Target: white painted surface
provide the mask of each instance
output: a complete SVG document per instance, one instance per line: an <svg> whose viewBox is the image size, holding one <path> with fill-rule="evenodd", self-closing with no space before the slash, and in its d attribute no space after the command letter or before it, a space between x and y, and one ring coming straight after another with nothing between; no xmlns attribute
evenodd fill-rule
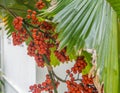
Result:
<svg viewBox="0 0 120 93"><path fill-rule="evenodd" d="M36 66L33 58L29 57L27 54L27 52L25 44L22 46L13 46L12 41L11 43L11 38L7 39L7 36L5 31L4 30L3 42L4 40L3 46L4 44L4 53L2 53L3 55L3 62L4 60L3 67L3 72L8 79L9 80L14 84L14 86L18 87L20 91L21 90L22 92L21 93L28 93L29 89L29 87L30 85L35 83L36 81ZM5 89L8 90L8 92L6 91L5 93L12 93L10 92L9 92L10 88L11 87L6 86ZM19 93L21 92L17 92Z"/></svg>
<svg viewBox="0 0 120 93"><path fill-rule="evenodd" d="M10 84L5 81L5 88L4 93L19 93L13 89L15 88L13 88L9 85Z"/></svg>

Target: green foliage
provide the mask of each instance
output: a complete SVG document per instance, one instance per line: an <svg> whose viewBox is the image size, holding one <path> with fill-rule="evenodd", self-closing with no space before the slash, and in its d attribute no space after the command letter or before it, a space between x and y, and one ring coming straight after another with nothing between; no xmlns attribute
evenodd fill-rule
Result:
<svg viewBox="0 0 120 93"><path fill-rule="evenodd" d="M23 9L24 9L23 6L27 7L27 9L30 9L35 10L35 5L37 1L38 0L13 0L18 4L16 5L20 5L22 8Z"/></svg>
<svg viewBox="0 0 120 93"><path fill-rule="evenodd" d="M118 46L118 56L119 68L120 68L120 40L119 42L120 38L120 20L118 23L118 40L117 38ZM119 78L120 76L120 69L119 70ZM120 79L119 81L119 87L120 85Z"/></svg>
<svg viewBox="0 0 120 93"><path fill-rule="evenodd" d="M55 49L56 48L51 48L51 52L50 59L51 60L50 64L55 67L59 65L60 65L60 63L58 59L57 58L54 53Z"/></svg>
<svg viewBox="0 0 120 93"><path fill-rule="evenodd" d="M25 42L26 46L27 45L31 42L32 39L29 37Z"/></svg>
<svg viewBox="0 0 120 93"><path fill-rule="evenodd" d="M117 14L120 18L120 0L107 0L115 11L116 11Z"/></svg>
<svg viewBox="0 0 120 93"><path fill-rule="evenodd" d="M14 30L13 25L10 24L13 24L13 18L17 16L25 17L27 13L27 10L30 9L35 10L35 3L38 1L34 0L27 0L29 1L24 0L20 1L22 0L0 0L0 8L1 12L0 10L0 16L5 19L4 22L5 20L5 25L6 29L8 32L7 31L8 37L9 37Z"/></svg>
<svg viewBox="0 0 120 93"><path fill-rule="evenodd" d="M47 11L44 13L43 14L45 17L50 18L57 14L57 13L66 7L72 0L58 0L57 6L54 10L53 8L53 11Z"/></svg>
<svg viewBox="0 0 120 93"><path fill-rule="evenodd" d="M111 23L112 24L110 28L110 31L108 39L109 39L108 44L109 45L106 45L110 47L107 47L107 51L108 52L106 57L105 58L104 71L100 72L104 74L102 75L105 85L105 92L108 93L119 93L119 86L120 88L119 83L119 69L118 54L118 48L117 44L118 46L117 37L118 32L117 25L117 16L115 12L114 11L110 11L112 12L111 15L111 20L112 18ZM111 78L108 78L109 77Z"/></svg>
<svg viewBox="0 0 120 93"><path fill-rule="evenodd" d="M82 74L84 75L88 74L90 70L92 67L92 54L91 54L86 51L82 51L81 56L84 56L85 60L87 64L86 68L84 70L83 68Z"/></svg>
<svg viewBox="0 0 120 93"><path fill-rule="evenodd" d="M11 25L13 22L13 16L9 15L10 14L6 14L5 18L4 22L5 20L5 29L7 32L8 38L14 30L14 29L13 25Z"/></svg>
<svg viewBox="0 0 120 93"><path fill-rule="evenodd" d="M70 54L67 53L68 57L69 56L71 62L73 59L76 59L78 54L73 50L73 52L72 50Z"/></svg>
<svg viewBox="0 0 120 93"><path fill-rule="evenodd" d="M59 39L61 42L59 48L60 49L64 48L66 46L70 46L67 49L68 53L74 49L77 51L82 47L84 46L86 35L87 37L89 33L92 28L91 24L92 24L96 15L94 14L97 13L97 9L98 7L101 3L100 4L96 1L89 1L85 0L85 1L78 0L74 0L69 4L61 11L56 15L53 21L55 22L59 22L58 26L57 27L56 32L60 33L59 38ZM94 8L94 12L93 9L93 8ZM95 7L97 8L95 8L93 7ZM90 21L87 21L88 20Z"/></svg>
<svg viewBox="0 0 120 93"><path fill-rule="evenodd" d="M6 7L14 6L12 5L16 2L13 0L0 0L0 5L2 5Z"/></svg>
<svg viewBox="0 0 120 93"><path fill-rule="evenodd" d="M45 20L45 19L41 17L37 17L40 22Z"/></svg>

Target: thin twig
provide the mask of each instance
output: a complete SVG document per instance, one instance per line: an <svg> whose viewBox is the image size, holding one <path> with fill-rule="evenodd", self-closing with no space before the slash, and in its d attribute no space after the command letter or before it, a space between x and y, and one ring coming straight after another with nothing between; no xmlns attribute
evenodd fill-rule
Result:
<svg viewBox="0 0 120 93"><path fill-rule="evenodd" d="M80 73L77 74L77 79L79 79L79 77Z"/></svg>
<svg viewBox="0 0 120 93"><path fill-rule="evenodd" d="M65 78L66 81L69 75L68 73Z"/></svg>
<svg viewBox="0 0 120 93"><path fill-rule="evenodd" d="M76 79L73 81L82 81L82 79Z"/></svg>
<svg viewBox="0 0 120 93"><path fill-rule="evenodd" d="M65 80L64 80L57 76L53 70L52 72L53 74L56 78L57 79L60 81L65 83L67 81Z"/></svg>

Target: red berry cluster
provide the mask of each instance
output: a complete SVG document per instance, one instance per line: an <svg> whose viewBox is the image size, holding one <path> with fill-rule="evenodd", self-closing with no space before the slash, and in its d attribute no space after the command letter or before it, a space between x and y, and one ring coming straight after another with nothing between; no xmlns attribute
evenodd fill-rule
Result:
<svg viewBox="0 0 120 93"><path fill-rule="evenodd" d="M43 91L50 93L53 93L53 87L51 82L52 82L49 75L46 75L46 79L43 83L42 81L42 84L37 84L39 85L36 84L32 86L29 87L32 93L41 93ZM56 85L56 89L58 87L59 83L58 81L54 81Z"/></svg>
<svg viewBox="0 0 120 93"><path fill-rule="evenodd" d="M41 0L37 2L36 7L40 10L44 8L45 8L46 4L45 6L45 3Z"/></svg>
<svg viewBox="0 0 120 93"><path fill-rule="evenodd" d="M79 83L72 80L67 80L66 82L68 90L69 91L64 92L67 93L98 93L97 89L95 87L93 82L93 78L88 78L88 75L84 75L81 82Z"/></svg>
<svg viewBox="0 0 120 93"><path fill-rule="evenodd" d="M51 23L50 23L46 21L39 22L38 18L37 17L37 12L35 11L33 11L29 9L27 10L27 14L26 18L30 20L28 21L31 21L32 24L40 26L40 29L46 31L50 30L54 30Z"/></svg>
<svg viewBox="0 0 120 93"><path fill-rule="evenodd" d="M12 33L13 43L13 45L19 45L23 43L28 37L28 34L27 34L25 29L22 29L18 31Z"/></svg>
<svg viewBox="0 0 120 93"><path fill-rule="evenodd" d="M42 55L41 56L38 52L37 55L36 53L34 57L36 62L38 66L39 67L44 67L45 62L44 61Z"/></svg>
<svg viewBox="0 0 120 93"><path fill-rule="evenodd" d="M12 33L13 45L18 45L22 44L23 41L19 34L18 34L15 32Z"/></svg>
<svg viewBox="0 0 120 93"><path fill-rule="evenodd" d="M83 75L82 78L82 83L84 90L83 88L83 93L98 93L98 92L93 82L93 79L95 78L89 78L88 75Z"/></svg>
<svg viewBox="0 0 120 93"><path fill-rule="evenodd" d="M93 84L93 78L88 78L88 75L83 75L82 77L82 81L85 85L89 84Z"/></svg>
<svg viewBox="0 0 120 93"><path fill-rule="evenodd" d="M37 49L34 42L32 41L31 41L28 46L27 50L28 50L27 54L32 57L34 57L36 62L39 67L44 67L44 61L42 57L42 54L41 56L38 52L37 54Z"/></svg>
<svg viewBox="0 0 120 93"><path fill-rule="evenodd" d="M32 93L41 93L41 91L39 87L39 85L35 84L34 85L29 87L29 88Z"/></svg>
<svg viewBox="0 0 120 93"><path fill-rule="evenodd" d="M31 41L28 46L27 50L28 50L27 54L32 57L34 57L36 62L39 67L44 67L44 61L42 57L42 55L40 55L37 51L37 49L35 43L32 41Z"/></svg>
<svg viewBox="0 0 120 93"><path fill-rule="evenodd" d="M39 22L36 16L36 12L31 10L28 10L28 13L27 18L31 20L29 21L33 23L31 24L37 24L37 25L42 27L39 27L43 29L42 30L45 32L43 33L39 31L40 29L33 29L31 30L33 41L32 40L28 46L27 51L28 49L28 55L32 56L34 57L36 62L38 66L43 67L44 67L44 61L42 57L42 55L46 55L49 61L50 61L50 48L54 46L54 44L48 42L49 37L50 39L49 35L49 31L46 30L50 30L52 29L52 25L49 23L45 21L41 22ZM23 42L28 38L28 35L25 29L24 30L22 26L23 20L24 19L20 17L16 17L13 22L14 26L17 31L12 33L13 40L13 44L15 45L19 45Z"/></svg>
<svg viewBox="0 0 120 93"><path fill-rule="evenodd" d="M33 56L34 57L36 62L39 67L44 67L44 61L42 57L42 55L46 55L49 61L50 61L50 48L51 46L50 45L46 40L43 33L37 31L37 29L33 29L32 32L33 41L29 42L31 43L29 44L27 50L28 48L28 55Z"/></svg>
<svg viewBox="0 0 120 93"><path fill-rule="evenodd" d="M66 48L62 49L60 52L56 50L55 49L54 53L58 60L63 63L69 61L69 56L66 55Z"/></svg>
<svg viewBox="0 0 120 93"><path fill-rule="evenodd" d="M93 78L88 78L88 74L84 75L83 74L81 79L80 80L79 76L76 78L75 77L77 73L79 75L86 66L87 66L87 64L84 59L84 56L78 56L74 65L71 69L72 70L66 70L67 76L69 76L69 80L66 81L67 87L68 89L69 90L64 93L98 93L98 92L93 82Z"/></svg>
<svg viewBox="0 0 120 93"><path fill-rule="evenodd" d="M71 69L74 74L78 73L76 72L81 73L83 69L87 66L87 63L85 61L83 56L78 56L74 65Z"/></svg>
<svg viewBox="0 0 120 93"><path fill-rule="evenodd" d="M27 49L28 50L27 54L30 56L35 56L35 53L36 49L35 45L33 41L31 41L28 46Z"/></svg>
<svg viewBox="0 0 120 93"><path fill-rule="evenodd" d="M12 33L13 43L15 45L19 45L23 43L28 37L28 35L26 31L22 26L23 22L23 18L21 17L16 17L13 21L14 28L17 30Z"/></svg>
<svg viewBox="0 0 120 93"><path fill-rule="evenodd" d="M40 32L37 31L37 29L33 29L33 33L32 34L36 48L37 48L39 54L44 55L42 54L47 54L45 55L49 54L48 51L49 51L49 47L47 42L45 42L44 34Z"/></svg>
<svg viewBox="0 0 120 93"><path fill-rule="evenodd" d="M67 93L85 93L81 90L83 90L83 86L81 84L77 84L77 83L73 81L67 80L66 82L68 90L69 91L64 92Z"/></svg>
<svg viewBox="0 0 120 93"><path fill-rule="evenodd" d="M17 30L21 30L22 28L23 18L21 17L16 17L13 21L14 28Z"/></svg>
<svg viewBox="0 0 120 93"><path fill-rule="evenodd" d="M45 21L44 21L41 23L41 27L40 28L45 31L52 30L52 26L49 22Z"/></svg>
<svg viewBox="0 0 120 93"><path fill-rule="evenodd" d="M33 11L29 9L28 11L27 9L27 13L28 13L26 17L27 17L27 19L31 20L31 23L36 25L40 25L41 24L38 20L36 11Z"/></svg>

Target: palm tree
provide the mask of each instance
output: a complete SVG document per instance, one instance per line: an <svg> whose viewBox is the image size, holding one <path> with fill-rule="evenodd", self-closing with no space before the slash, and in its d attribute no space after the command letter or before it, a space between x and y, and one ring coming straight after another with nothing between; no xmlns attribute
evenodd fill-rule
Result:
<svg viewBox="0 0 120 93"><path fill-rule="evenodd" d="M97 65L96 69L96 73L99 77L100 83L104 82L104 92L107 93L119 93L120 83L119 79L120 73L120 68L119 70L120 64L120 48L119 50L120 44L120 40L119 42L120 36L120 24L119 20L120 14L120 1L118 0L57 0L56 3L55 7L53 7L40 14L40 16L46 17L50 19L52 18L52 21L57 24L56 32L59 33L59 38L60 44L59 48L60 50L64 48L65 47L67 47L67 53L70 54L76 55L80 49L92 49L96 51L97 55L97 59L96 63ZM9 13L13 15L13 11L18 15L20 15L25 16L22 14L26 13L21 9L23 9L27 10L29 8L34 9L32 3L30 7L29 4L23 3L26 0L23 0L23 2L19 2L19 0L5 0L7 2L1 2L4 1L4 0L0 0L0 5L1 9L3 9L8 10L7 17L7 28L10 28L8 32L9 35L13 29L14 28L9 25L10 24L13 17L8 14ZM16 4L18 8L19 9L15 8L17 9L11 8ZM3 11L4 14L7 11ZM29 3L32 2L28 0ZM12 3L12 4L9 3L13 2Z"/></svg>

